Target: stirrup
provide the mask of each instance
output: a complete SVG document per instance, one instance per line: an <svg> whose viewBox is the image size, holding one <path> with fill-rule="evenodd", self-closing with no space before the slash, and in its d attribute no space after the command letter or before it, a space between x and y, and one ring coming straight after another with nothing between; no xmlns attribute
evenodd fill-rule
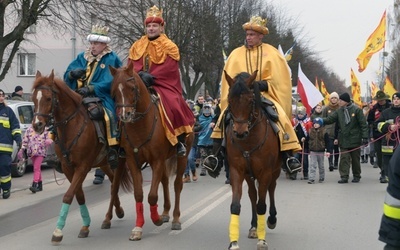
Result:
<svg viewBox="0 0 400 250"><path fill-rule="evenodd" d="M213 155L210 155L206 157L203 162L203 166L207 169L213 172L217 169L218 165L218 159L217 157ZM215 166L212 166L210 161L211 159L215 159L216 163ZM208 166L207 163L210 163Z"/></svg>
<svg viewBox="0 0 400 250"><path fill-rule="evenodd" d="M288 157L286 161L286 165L287 169L290 173L293 173L297 171L301 170L302 167L300 161L296 158L292 156L293 157ZM297 166L295 167L292 165L295 165ZM290 166L293 166L294 167L290 168L292 167Z"/></svg>

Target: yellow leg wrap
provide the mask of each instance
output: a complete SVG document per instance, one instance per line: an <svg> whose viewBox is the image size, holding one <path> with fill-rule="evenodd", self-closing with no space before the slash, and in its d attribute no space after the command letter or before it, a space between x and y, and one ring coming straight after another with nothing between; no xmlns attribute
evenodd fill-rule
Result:
<svg viewBox="0 0 400 250"><path fill-rule="evenodd" d="M229 234L230 242L237 241L239 240L239 215L231 214L231 216L229 228Z"/></svg>
<svg viewBox="0 0 400 250"><path fill-rule="evenodd" d="M265 218L265 214L261 215L257 214L257 234L258 240L265 240L266 233L265 226L266 222Z"/></svg>

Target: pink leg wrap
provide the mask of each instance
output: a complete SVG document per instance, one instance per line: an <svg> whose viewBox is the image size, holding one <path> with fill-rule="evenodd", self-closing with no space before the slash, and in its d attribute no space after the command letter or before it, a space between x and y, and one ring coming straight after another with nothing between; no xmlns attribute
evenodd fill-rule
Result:
<svg viewBox="0 0 400 250"><path fill-rule="evenodd" d="M158 205L152 205L154 206L150 206L151 218L153 222L156 222L160 220L160 217L158 213Z"/></svg>
<svg viewBox="0 0 400 250"><path fill-rule="evenodd" d="M144 224L144 216L143 203L141 202L137 202L136 205L136 216L137 214L136 223L136 227L138 227L142 228Z"/></svg>

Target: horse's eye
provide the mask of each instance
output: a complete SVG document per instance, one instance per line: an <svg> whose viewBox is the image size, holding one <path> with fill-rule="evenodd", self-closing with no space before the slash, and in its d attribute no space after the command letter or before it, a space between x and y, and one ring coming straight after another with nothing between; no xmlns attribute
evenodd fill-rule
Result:
<svg viewBox="0 0 400 250"><path fill-rule="evenodd" d="M51 98L49 97L45 100L50 101L51 101Z"/></svg>

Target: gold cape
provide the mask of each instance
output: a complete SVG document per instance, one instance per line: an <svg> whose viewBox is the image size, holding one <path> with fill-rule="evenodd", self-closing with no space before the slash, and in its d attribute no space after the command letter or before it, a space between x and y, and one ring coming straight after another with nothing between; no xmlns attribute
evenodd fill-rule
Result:
<svg viewBox="0 0 400 250"><path fill-rule="evenodd" d="M225 64L224 70L233 78L239 73L243 72L247 72L251 74L258 69L258 75L256 80L265 80L268 84L268 92L263 92L263 96L269 99L275 104L279 117L278 125L280 130L279 135L281 146L281 151L292 150L297 151L301 151L301 147L298 140L290 120L292 113L292 90L291 79L289 69L286 61L279 51L272 46L264 43L259 46L248 49L246 46L242 46L232 51ZM229 86L223 73L221 83L221 103L220 101L221 114L224 112L228 105L228 98ZM221 138L222 134L220 129L221 115L213 132L211 138Z"/></svg>

